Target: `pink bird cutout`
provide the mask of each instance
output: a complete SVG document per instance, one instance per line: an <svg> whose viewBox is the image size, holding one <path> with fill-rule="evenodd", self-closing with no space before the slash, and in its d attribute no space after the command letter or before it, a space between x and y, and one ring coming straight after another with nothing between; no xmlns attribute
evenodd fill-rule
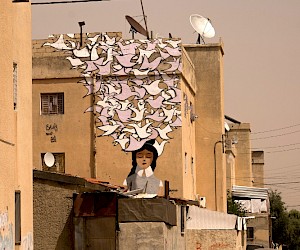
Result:
<svg viewBox="0 0 300 250"><path fill-rule="evenodd" d="M175 92L175 97L167 101L170 101L168 102L180 103L181 101L181 90L177 88L173 87L172 88Z"/></svg>
<svg viewBox="0 0 300 250"><path fill-rule="evenodd" d="M121 122L129 122L131 117L132 112L133 111L129 109L125 110L120 110L116 109L117 114Z"/></svg>
<svg viewBox="0 0 300 250"><path fill-rule="evenodd" d="M97 69L97 67L93 61L86 61L87 67L84 72L91 72Z"/></svg>
<svg viewBox="0 0 300 250"><path fill-rule="evenodd" d="M119 99L117 100L121 100L123 101L134 95L138 95L138 93L132 91L128 85L126 84L121 84L121 89L122 87L121 93L114 96L114 98Z"/></svg>
<svg viewBox="0 0 300 250"><path fill-rule="evenodd" d="M106 75L110 74L111 70L111 63L113 62L109 61L106 65L100 66L102 65L97 65L97 66L99 70L98 74L101 75Z"/></svg>
<svg viewBox="0 0 300 250"><path fill-rule="evenodd" d="M144 144L145 142L149 140L150 139L143 139L139 141L137 140L132 136L130 136L129 143L128 147L124 150L129 152L134 151L140 149Z"/></svg>
<svg viewBox="0 0 300 250"><path fill-rule="evenodd" d="M172 127L178 127L182 126L182 122L180 118L178 116L174 122L169 125Z"/></svg>
<svg viewBox="0 0 300 250"><path fill-rule="evenodd" d="M156 58L151 62L150 63L147 57L144 57L143 59L142 66L141 64L140 69L148 69L152 70L157 69L157 68L159 65L162 59L163 58L159 57Z"/></svg>
<svg viewBox="0 0 300 250"><path fill-rule="evenodd" d="M117 44L120 48L123 55L127 55L130 54L135 55L136 51L135 53L135 49L141 44L137 43L132 43L124 45L120 42L117 43Z"/></svg>
<svg viewBox="0 0 300 250"><path fill-rule="evenodd" d="M148 102L151 106L152 107L156 109L161 107L162 105L163 100L164 102L164 98L161 96L159 96L155 99L151 99L149 98L145 101Z"/></svg>
<svg viewBox="0 0 300 250"><path fill-rule="evenodd" d="M179 48L175 48L167 47L167 45L164 49L172 56L178 57L176 56L181 56L181 52L180 52Z"/></svg>
<svg viewBox="0 0 300 250"><path fill-rule="evenodd" d="M137 64L135 63L137 62L131 62L131 59L136 55L128 54L126 55L117 55L115 56L118 61L122 66L128 68L128 67L132 67Z"/></svg>
<svg viewBox="0 0 300 250"><path fill-rule="evenodd" d="M136 94L137 92L139 96L139 98L143 98L145 96L146 92L147 91L143 88L140 88L136 86L133 86L135 90Z"/></svg>

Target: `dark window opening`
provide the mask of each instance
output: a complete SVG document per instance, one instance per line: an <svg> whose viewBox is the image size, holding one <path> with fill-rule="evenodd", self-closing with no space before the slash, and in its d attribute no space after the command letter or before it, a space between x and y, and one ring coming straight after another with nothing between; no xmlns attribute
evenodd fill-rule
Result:
<svg viewBox="0 0 300 250"><path fill-rule="evenodd" d="M21 192L19 191L15 191L15 243L16 245L20 245L21 243Z"/></svg>

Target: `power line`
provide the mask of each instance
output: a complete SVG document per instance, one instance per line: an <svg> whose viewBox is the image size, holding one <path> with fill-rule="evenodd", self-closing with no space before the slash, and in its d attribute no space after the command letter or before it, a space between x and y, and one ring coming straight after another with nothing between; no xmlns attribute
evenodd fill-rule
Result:
<svg viewBox="0 0 300 250"><path fill-rule="evenodd" d="M300 126L300 124L296 124L294 125L288 126L280 128L268 130L256 132L251 134L259 134L271 132L276 131L282 130L294 127Z"/></svg>
<svg viewBox="0 0 300 250"><path fill-rule="evenodd" d="M300 183L300 181L291 181L289 182L284 182L270 183L263 183L266 185L280 185L293 184Z"/></svg>
<svg viewBox="0 0 300 250"><path fill-rule="evenodd" d="M70 0L72 1L61 1L45 2L32 2L31 5L44 5L57 4L61 4L76 3L92 2L109 1L107 0L76 0L78 1L74 0Z"/></svg>
<svg viewBox="0 0 300 250"><path fill-rule="evenodd" d="M249 139L251 140L255 140L266 139L270 138L279 137L286 135L288 135L300 132L300 130L295 130L297 131L294 131L287 133L276 135L264 137L256 138Z"/></svg>
<svg viewBox="0 0 300 250"><path fill-rule="evenodd" d="M256 148L257 147L253 148L249 148L252 150L262 149L263 148L263 149L270 148L277 148L286 147L290 146L299 145L300 143L295 143L291 144L288 144L276 146L262 147Z"/></svg>

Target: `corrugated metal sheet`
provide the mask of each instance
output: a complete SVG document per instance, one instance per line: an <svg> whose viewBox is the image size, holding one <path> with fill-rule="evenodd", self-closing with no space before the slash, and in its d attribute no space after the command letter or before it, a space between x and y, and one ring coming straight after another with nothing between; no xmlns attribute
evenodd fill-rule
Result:
<svg viewBox="0 0 300 250"><path fill-rule="evenodd" d="M268 188L247 187L245 186L233 186L232 189L232 196L235 197L242 197L252 199L268 199Z"/></svg>
<svg viewBox="0 0 300 250"><path fill-rule="evenodd" d="M235 229L237 220L238 217L235 215L212 211L194 206L189 206L187 217L187 229Z"/></svg>

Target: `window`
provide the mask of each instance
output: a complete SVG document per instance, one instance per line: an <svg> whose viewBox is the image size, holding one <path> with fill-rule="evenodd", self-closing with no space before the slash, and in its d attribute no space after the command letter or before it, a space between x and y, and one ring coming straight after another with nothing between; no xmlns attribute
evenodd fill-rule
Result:
<svg viewBox="0 0 300 250"><path fill-rule="evenodd" d="M254 228L252 227L247 227L247 240L253 240L254 238Z"/></svg>
<svg viewBox="0 0 300 250"><path fill-rule="evenodd" d="M53 166L52 167L48 167L45 163L44 161L44 157L45 153L43 153L41 154L42 164L42 170L46 171L53 172L65 173L65 153L52 153L54 157L55 161Z"/></svg>
<svg viewBox="0 0 300 250"><path fill-rule="evenodd" d="M44 115L60 114L64 114L64 93L49 93L47 94L41 94L41 114Z"/></svg>
<svg viewBox="0 0 300 250"><path fill-rule="evenodd" d="M18 75L17 64L15 63L13 63L13 98L14 106L14 110L17 110L17 85Z"/></svg>
<svg viewBox="0 0 300 250"><path fill-rule="evenodd" d="M20 245L21 243L21 192L19 191L15 191L15 243L16 245Z"/></svg>

